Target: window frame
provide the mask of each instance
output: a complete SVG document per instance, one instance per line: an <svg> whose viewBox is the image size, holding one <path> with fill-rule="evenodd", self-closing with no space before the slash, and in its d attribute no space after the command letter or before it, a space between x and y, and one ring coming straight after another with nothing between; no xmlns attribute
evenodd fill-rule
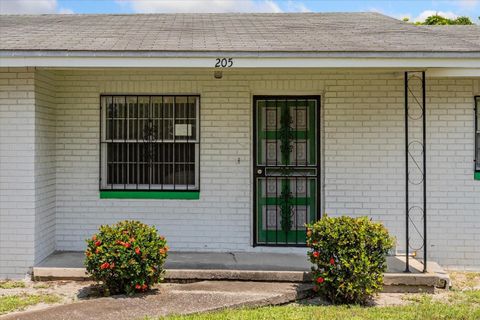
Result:
<svg viewBox="0 0 480 320"><path fill-rule="evenodd" d="M201 98L199 94L118 94L106 94L100 94L99 103L100 108L99 139L99 184L100 198L129 199L199 199L200 186L201 184L200 177L201 129L201 119L200 115L201 105ZM104 99L117 97L133 98L145 97L150 99L156 97L171 97L175 98L179 97L196 98L196 115L195 120L196 122L195 139L189 140L188 137L186 142L175 142L175 134L172 141L166 142L164 141L154 142L160 144L171 143L176 144L181 143L194 144L196 153L194 163L195 185L177 185L173 184L173 188L165 188L165 184L157 185L161 188L152 188L152 185L142 184L137 184L135 188L127 188L125 183L123 188L115 188L115 185L102 184L107 178L107 150L110 140L107 140L107 104L103 105ZM132 143L139 143L137 140ZM173 123L175 127L175 120Z"/></svg>
<svg viewBox="0 0 480 320"><path fill-rule="evenodd" d="M475 137L474 148L474 176L475 180L480 180L480 160L479 156L480 138L480 125L479 121L480 115L480 95L475 95L474 98L474 133Z"/></svg>

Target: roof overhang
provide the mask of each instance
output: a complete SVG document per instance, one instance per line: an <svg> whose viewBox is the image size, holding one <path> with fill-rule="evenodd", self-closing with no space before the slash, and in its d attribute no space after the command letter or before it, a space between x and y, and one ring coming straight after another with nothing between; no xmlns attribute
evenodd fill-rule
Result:
<svg viewBox="0 0 480 320"><path fill-rule="evenodd" d="M480 52L357 52L199 52L120 52L110 51L106 52L84 51L7 51L0 51L0 67L41 67L64 68L193 68L215 68L219 59L232 59L232 68L457 68L480 69Z"/></svg>

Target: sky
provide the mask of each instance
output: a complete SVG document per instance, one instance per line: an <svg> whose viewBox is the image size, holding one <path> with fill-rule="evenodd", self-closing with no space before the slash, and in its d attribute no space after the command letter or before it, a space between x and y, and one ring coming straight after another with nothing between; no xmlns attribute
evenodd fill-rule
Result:
<svg viewBox="0 0 480 320"><path fill-rule="evenodd" d="M382 13L400 19L407 17L412 21L422 21L428 16L436 13L451 18L459 16L468 16L476 23L480 23L480 0L373 0L256 0L0 0L0 14L25 14L58 13L68 14L77 13L162 13L185 12L329 12L352 11L372 11Z"/></svg>

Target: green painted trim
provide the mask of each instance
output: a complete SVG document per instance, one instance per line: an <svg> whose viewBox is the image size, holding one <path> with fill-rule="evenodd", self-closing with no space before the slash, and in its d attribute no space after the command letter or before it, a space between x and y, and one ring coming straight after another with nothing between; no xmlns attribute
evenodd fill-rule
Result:
<svg viewBox="0 0 480 320"><path fill-rule="evenodd" d="M100 198L103 199L165 199L198 200L200 197L200 191L100 191Z"/></svg>
<svg viewBox="0 0 480 320"><path fill-rule="evenodd" d="M480 172L475 172L474 177L475 180L480 180Z"/></svg>

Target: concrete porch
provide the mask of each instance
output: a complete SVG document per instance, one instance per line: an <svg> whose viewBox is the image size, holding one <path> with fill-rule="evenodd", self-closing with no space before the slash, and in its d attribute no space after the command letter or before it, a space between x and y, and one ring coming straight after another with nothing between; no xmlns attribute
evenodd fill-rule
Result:
<svg viewBox="0 0 480 320"><path fill-rule="evenodd" d="M309 282L311 278L310 273L310 265L305 256L297 254L233 252L224 253L210 252L171 252L165 265L166 271L165 280L169 282L193 282L207 280L263 281L272 282ZM429 262L429 267L427 273L422 273L423 267L422 263L415 259L410 259L410 273L405 273L405 256L388 256L387 261L387 271L384 277L385 292L432 292L437 288L449 288L450 281L447 273L436 262ZM88 276L83 266L84 252L64 251L57 251L49 256L33 268L33 280L57 280L62 279L87 280Z"/></svg>

